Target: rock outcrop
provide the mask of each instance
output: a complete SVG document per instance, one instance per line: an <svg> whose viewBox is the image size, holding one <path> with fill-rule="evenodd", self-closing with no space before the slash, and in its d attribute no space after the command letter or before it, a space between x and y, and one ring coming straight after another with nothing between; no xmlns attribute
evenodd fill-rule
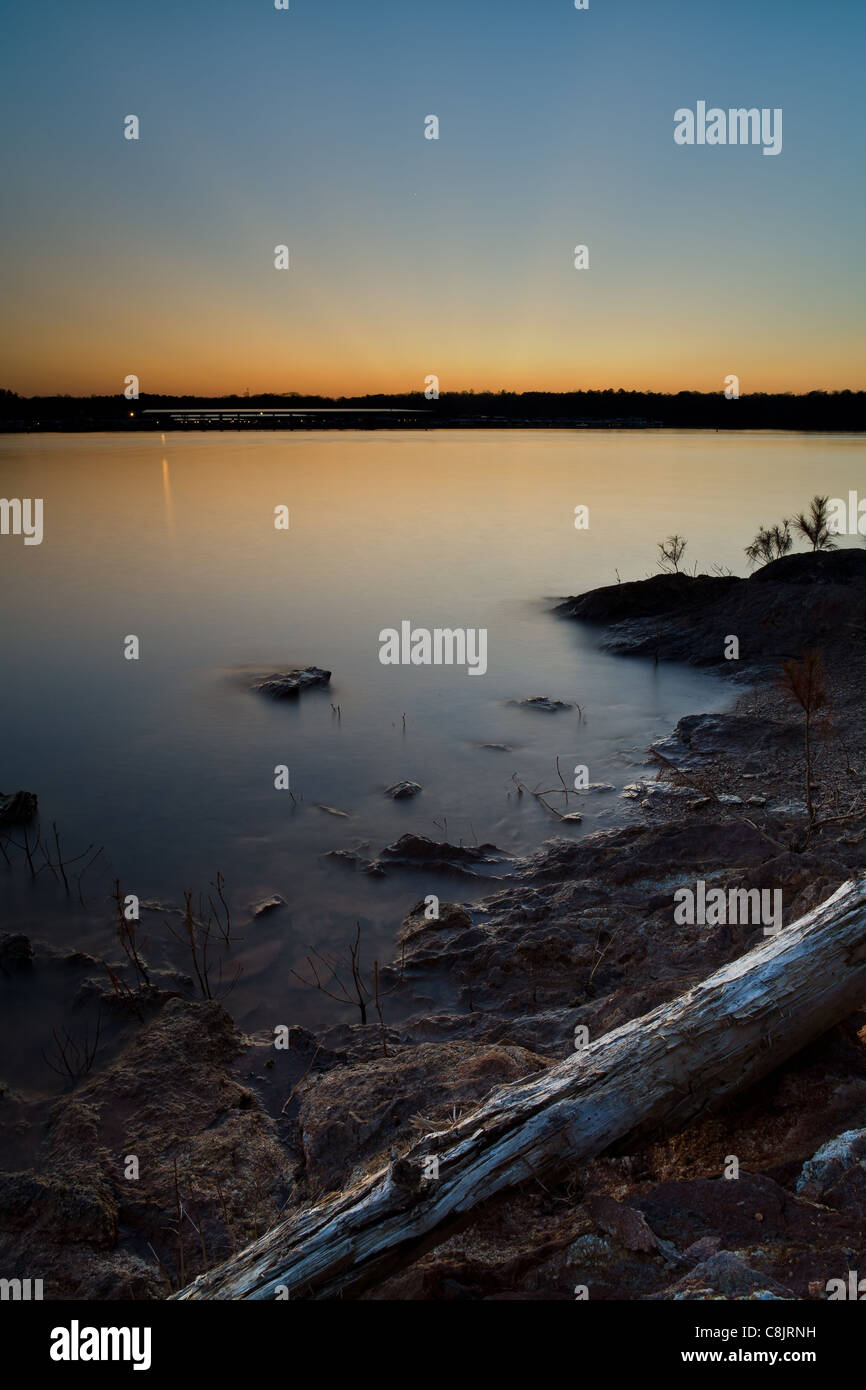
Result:
<svg viewBox="0 0 866 1390"><path fill-rule="evenodd" d="M601 647L612 652L739 670L725 655L726 638L733 633L739 640L739 661L757 668L799 653L805 647L824 647L849 630L852 622L862 622L866 609L866 550L841 550L789 555L764 565L748 578L660 574L648 579L603 587L561 602L554 611L564 617L604 626Z"/></svg>

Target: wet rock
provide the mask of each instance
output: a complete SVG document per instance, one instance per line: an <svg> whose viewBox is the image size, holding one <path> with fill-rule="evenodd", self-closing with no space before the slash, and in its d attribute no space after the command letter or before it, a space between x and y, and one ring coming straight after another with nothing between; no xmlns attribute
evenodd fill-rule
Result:
<svg viewBox="0 0 866 1390"><path fill-rule="evenodd" d="M543 712L556 712L574 707L572 703L541 696L537 696L508 701L511 706L515 707Z"/></svg>
<svg viewBox="0 0 866 1390"><path fill-rule="evenodd" d="M729 712L685 716L679 721L674 732L668 738L655 742L652 748L662 754L682 772L698 770L721 759L737 759L743 777L760 775L777 757L789 757L798 752L802 741L802 731L794 722Z"/></svg>
<svg viewBox="0 0 866 1390"><path fill-rule="evenodd" d="M22 790L9 794L0 794L0 827L11 827L30 823L36 816L38 804L38 800L35 794Z"/></svg>
<svg viewBox="0 0 866 1390"><path fill-rule="evenodd" d="M424 836L405 834L393 844L383 849L378 859L367 866L367 872L382 873L386 868L405 867L418 867L456 872L473 873L473 866L496 863L509 857L490 842L475 846L456 846L446 842L438 842Z"/></svg>
<svg viewBox="0 0 866 1390"><path fill-rule="evenodd" d="M270 914L285 906L285 901L278 894L273 896L258 903L251 905L250 910L254 918L260 918Z"/></svg>
<svg viewBox="0 0 866 1390"><path fill-rule="evenodd" d="M170 999L195 998L196 987L190 977L173 970L155 970L151 967L149 971L150 984L140 985L135 992L134 1012L142 1021L157 1014ZM95 1000L103 1011L121 1020L129 1017L132 1002L116 990L104 973L80 981L73 1000L75 1007ZM114 962L114 974L123 977L124 967L120 962Z"/></svg>
<svg viewBox="0 0 866 1390"><path fill-rule="evenodd" d="M295 698L304 690L315 687L328 687L332 672L316 667L294 669L284 673L273 673L254 683L253 690L277 699Z"/></svg>
<svg viewBox="0 0 866 1390"><path fill-rule="evenodd" d="M30 968L33 963L34 952L33 947L28 937L19 933L1 933L0 938L0 969L6 973Z"/></svg>
<svg viewBox="0 0 866 1390"><path fill-rule="evenodd" d="M362 863L369 863L359 852L343 849L327 851L323 857L350 868Z"/></svg>
<svg viewBox="0 0 866 1390"><path fill-rule="evenodd" d="M429 918L426 901L421 899L404 920L398 933L398 942L402 945L413 941L417 942L421 936L431 932L453 932L460 933L472 927L472 918L466 909L456 904L444 902L439 903L438 916Z"/></svg>
<svg viewBox="0 0 866 1390"><path fill-rule="evenodd" d="M621 794L622 798L633 800L663 800L667 798L693 798L695 794L694 788L680 785L669 781L650 780L628 784Z"/></svg>
<svg viewBox="0 0 866 1390"><path fill-rule="evenodd" d="M399 800L412 798L422 791L422 787L419 783L412 781L403 781L392 784L385 789L384 795L394 800Z"/></svg>

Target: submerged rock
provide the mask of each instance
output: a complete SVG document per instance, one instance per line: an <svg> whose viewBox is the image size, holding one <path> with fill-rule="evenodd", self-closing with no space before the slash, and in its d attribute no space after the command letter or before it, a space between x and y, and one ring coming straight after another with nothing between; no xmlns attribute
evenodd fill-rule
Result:
<svg viewBox="0 0 866 1390"><path fill-rule="evenodd" d="M0 970L8 973L14 970L26 969L32 966L34 953L32 944L26 935L18 933L1 933L0 938Z"/></svg>
<svg viewBox="0 0 866 1390"><path fill-rule="evenodd" d="M419 783L412 781L402 781L393 784L385 789L384 794L394 800L399 800L412 798L421 792L422 788Z"/></svg>
<svg viewBox="0 0 866 1390"><path fill-rule="evenodd" d="M0 827L20 825L26 824L32 821L36 815L38 802L36 794L23 790L19 790L10 794L0 794Z"/></svg>
<svg viewBox="0 0 866 1390"><path fill-rule="evenodd" d="M405 834L393 844L383 849L378 859L367 866L367 872L380 875L385 868L404 867L418 867L472 873L472 865L495 863L510 857L490 843L473 846L456 846L446 842L438 842L421 835Z"/></svg>
<svg viewBox="0 0 866 1390"><path fill-rule="evenodd" d="M254 918L259 918L269 914L277 910L285 905L285 901L278 894L273 896L258 903L251 905L251 911Z"/></svg>
<svg viewBox="0 0 866 1390"><path fill-rule="evenodd" d="M323 857L345 865L349 867L353 867L360 863L364 863L368 862L356 851L344 849L333 850L327 851Z"/></svg>
<svg viewBox="0 0 866 1390"><path fill-rule="evenodd" d="M554 712L575 707L571 703L540 696L537 696L508 701L511 706L543 712Z"/></svg>
<svg viewBox="0 0 866 1390"><path fill-rule="evenodd" d="M285 673L274 673L265 677L253 685L252 689L278 699L297 697L303 690L314 687L324 687L329 685L331 677L330 671L315 667L292 669Z"/></svg>

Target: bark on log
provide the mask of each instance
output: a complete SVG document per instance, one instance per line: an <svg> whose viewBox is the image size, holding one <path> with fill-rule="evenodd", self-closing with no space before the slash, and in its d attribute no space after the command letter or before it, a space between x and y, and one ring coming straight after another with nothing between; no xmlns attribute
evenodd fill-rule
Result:
<svg viewBox="0 0 866 1390"><path fill-rule="evenodd" d="M802 1047L850 1014L866 999L866 879L846 883L825 903L671 1002L608 1033L540 1075L496 1089L479 1108L447 1130L424 1136L399 1158L344 1193L307 1208L278 1225L234 1257L174 1296L178 1299L264 1299L289 1296L322 1299L354 1295L442 1241L486 1199L539 1174L663 1132L672 1132L759 1080ZM424 1159L438 1157L439 1179L423 1180Z"/></svg>

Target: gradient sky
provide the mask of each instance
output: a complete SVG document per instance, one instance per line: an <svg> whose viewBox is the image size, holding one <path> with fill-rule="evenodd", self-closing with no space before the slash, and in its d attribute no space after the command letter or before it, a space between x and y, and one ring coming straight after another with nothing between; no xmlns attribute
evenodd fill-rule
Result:
<svg viewBox="0 0 866 1390"><path fill-rule="evenodd" d="M2 180L3 198L0 385L25 393L113 393L135 372L144 391L218 393L241 390L346 393L417 389L435 372L443 389L722 388L725 375L737 373L742 390L866 389L866 193L864 189L866 8L860 0L592 0L584 13L565 0L299 0L283 13L269 0L81 0L65 5L16 0L5 7ZM701 99L718 106L783 107L783 152L769 159L756 147L677 147L673 111ZM123 139L123 119L132 112L142 120L139 142ZM590 246L590 270L573 269L574 244ZM288 273L272 268L278 242L292 250ZM424 139L424 117L440 118L439 142Z"/></svg>

